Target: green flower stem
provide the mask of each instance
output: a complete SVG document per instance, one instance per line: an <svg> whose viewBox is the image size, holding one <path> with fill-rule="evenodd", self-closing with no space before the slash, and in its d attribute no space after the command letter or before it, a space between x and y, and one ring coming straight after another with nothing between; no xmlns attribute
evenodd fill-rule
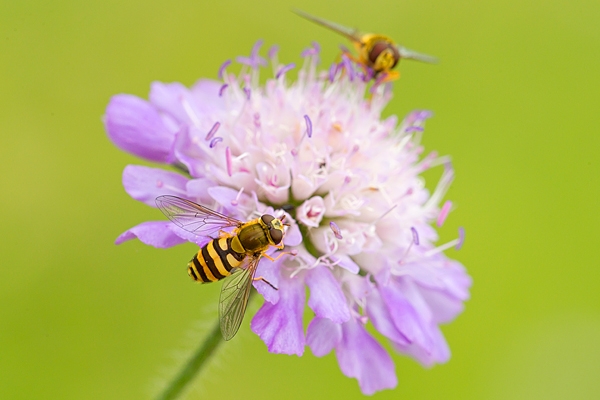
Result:
<svg viewBox="0 0 600 400"><path fill-rule="evenodd" d="M160 400L171 400L176 399L180 396L187 385L191 383L200 372L207 361L214 355L220 344L224 343L220 328L220 323L217 322L204 341L192 356L187 363L179 372L163 392L155 399ZM255 296L255 290L251 290L248 299L249 304Z"/></svg>
<svg viewBox="0 0 600 400"><path fill-rule="evenodd" d="M223 341L220 329L220 324L217 322L205 340L187 363L174 378L162 394L157 397L157 400L169 400L178 398L184 389L194 378L200 371L207 360L212 356Z"/></svg>

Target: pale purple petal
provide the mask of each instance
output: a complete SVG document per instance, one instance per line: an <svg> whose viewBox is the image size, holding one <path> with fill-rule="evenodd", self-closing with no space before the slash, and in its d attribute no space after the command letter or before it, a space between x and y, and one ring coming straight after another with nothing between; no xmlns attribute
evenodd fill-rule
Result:
<svg viewBox="0 0 600 400"><path fill-rule="evenodd" d="M305 299L305 290L303 280L298 278L292 278L282 277L279 282L279 300L276 305L266 301L251 322L251 329L255 333L265 342L270 352L275 353L302 355L304 351L305 339L303 329L302 318Z"/></svg>
<svg viewBox="0 0 600 400"><path fill-rule="evenodd" d="M317 266L309 271L306 276L306 282L310 290L310 295L308 303L309 307L314 311L317 317L329 319L336 323L342 323L347 321L350 317L350 312L347 301L341 288L340 282L336 279L328 268L321 266Z"/></svg>
<svg viewBox="0 0 600 400"><path fill-rule="evenodd" d="M174 140L174 134L166 127L157 111L146 101L132 95L121 94L112 97L107 107L104 120L108 136L118 147L130 153L152 161L167 163L172 162L172 148Z"/></svg>
<svg viewBox="0 0 600 400"><path fill-rule="evenodd" d="M306 342L315 356L320 357L324 356L331 352L338 344L342 338L342 325L333 322L329 319L315 317L310 323L307 330Z"/></svg>
<svg viewBox="0 0 600 400"><path fill-rule="evenodd" d="M303 239L300 231L298 226L289 214L286 213L285 223L291 223L291 225L286 229L285 236L283 241L286 246L296 246L300 245Z"/></svg>
<svg viewBox="0 0 600 400"><path fill-rule="evenodd" d="M187 178L177 173L161 169L132 165L127 165L123 172L123 184L126 191L131 197L153 207L156 207L155 202L156 197L167 194L181 196L185 197Z"/></svg>
<svg viewBox="0 0 600 400"><path fill-rule="evenodd" d="M345 255L337 255L337 254L330 257L333 261L337 263L340 267L354 274L358 274L359 270L360 272L360 267L349 257Z"/></svg>
<svg viewBox="0 0 600 400"><path fill-rule="evenodd" d="M208 189L216 185L216 183L210 179L206 178L199 178L187 181L186 187L187 197L191 199L197 203L207 206L211 205L213 200L209 194Z"/></svg>
<svg viewBox="0 0 600 400"><path fill-rule="evenodd" d="M184 107L184 102L189 93L188 88L182 84L177 82L173 83L153 82L151 85L151 89L149 95L150 102L159 110L171 116L172 118L180 123L191 123L189 116Z"/></svg>
<svg viewBox="0 0 600 400"><path fill-rule="evenodd" d="M384 303L386 304L391 319L395 326L408 341L422 347L428 351L431 351L433 344L430 331L430 325L417 310L414 304L409 301L397 282L393 279L389 279L386 283L379 283L378 288Z"/></svg>
<svg viewBox="0 0 600 400"><path fill-rule="evenodd" d="M395 325L390 315L390 312L387 306L384 302L378 290L372 290L366 298L366 312L375 329L389 339L396 343L409 346L410 342Z"/></svg>
<svg viewBox="0 0 600 400"><path fill-rule="evenodd" d="M171 222L169 221L152 221L142 223L124 232L116 239L115 244L119 244L132 239L137 238L145 244L160 248L168 248L186 242L186 240L175 234L170 228Z"/></svg>
<svg viewBox="0 0 600 400"><path fill-rule="evenodd" d="M391 358L386 351L365 329L361 323L351 319L342 325L342 332L343 336L336 349L336 354L340 368L346 376L356 378L363 393L367 395L371 395L380 390L387 389L391 389L397 386L397 379L395 373L395 367Z"/></svg>
<svg viewBox="0 0 600 400"><path fill-rule="evenodd" d="M450 358L450 350L444 337L438 326L431 326L432 339L434 344L431 350L427 350L416 344L409 344L405 345L396 343L392 343L394 348L399 352L410 356L420 362L423 366L430 367L437 363L446 363Z"/></svg>
<svg viewBox="0 0 600 400"><path fill-rule="evenodd" d="M283 263L284 257L274 262L263 257L259 263L255 276L257 278L262 277L278 289L279 289L280 273L281 264ZM264 298L268 303L275 304L279 301L280 295L280 290L275 290L266 283L260 280L256 280L253 284L256 289Z"/></svg>

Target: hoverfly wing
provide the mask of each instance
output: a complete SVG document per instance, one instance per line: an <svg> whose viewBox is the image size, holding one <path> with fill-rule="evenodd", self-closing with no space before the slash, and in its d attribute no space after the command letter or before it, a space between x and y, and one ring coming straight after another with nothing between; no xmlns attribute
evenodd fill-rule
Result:
<svg viewBox="0 0 600 400"><path fill-rule="evenodd" d="M211 236L226 228L233 227L238 227L243 224L241 221L227 216L188 200L179 197L167 195L156 197L156 203L159 209L174 223L181 228L187 231L200 236Z"/></svg>
<svg viewBox="0 0 600 400"><path fill-rule="evenodd" d="M401 58L407 59L411 59L427 63L435 64L439 62L439 61L436 57L416 52L412 50L406 48L402 46L397 46L397 48Z"/></svg>
<svg viewBox="0 0 600 400"><path fill-rule="evenodd" d="M344 26L312 15L300 10L296 9L293 12L302 17L306 19L340 34L355 42L361 42L361 36L358 31L358 30L350 28Z"/></svg>
<svg viewBox="0 0 600 400"><path fill-rule="evenodd" d="M237 332L243 320L254 276L261 257L257 256L250 259L247 268L238 268L230 277L226 279L222 287L219 304L219 312L221 332L225 340L229 340L233 338Z"/></svg>

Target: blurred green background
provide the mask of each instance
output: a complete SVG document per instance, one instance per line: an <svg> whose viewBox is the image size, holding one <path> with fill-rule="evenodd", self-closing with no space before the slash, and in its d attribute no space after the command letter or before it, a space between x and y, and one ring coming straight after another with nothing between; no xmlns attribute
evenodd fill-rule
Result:
<svg viewBox="0 0 600 400"><path fill-rule="evenodd" d="M427 370L401 355L394 355L399 383L396 390L377 393L380 399L600 399L600 265L598 255L600 181L598 116L600 80L600 2L588 0L507 0L502 2L413 0L364 1L348 0L343 7L315 0L298 2L188 1L163 2L134 0L74 1L5 1L0 2L0 188L1 253L0 284L0 399L143 399L152 397L202 339L203 332L215 321L219 285L198 287L186 277L185 264L196 249L191 244L161 251L132 241L117 247L112 242L121 232L142 221L163 218L159 212L129 198L120 185L123 167L140 161L116 149L107 138L100 119L112 94L131 92L146 99L152 80L190 84L200 77L214 78L223 60L248 53L257 38L281 45L280 61L299 62L299 53L315 39L323 46L322 60L330 63L343 39L290 13L293 7L366 31L385 32L408 47L440 57L442 64L431 66L408 61L401 65L402 77L394 86L395 96L385 113L403 115L415 108L433 109L435 117L428 122L424 140L427 149L452 155L458 175L447 197L457 206L441 231L442 243L455 237L457 226L466 226L467 239L463 251L446 253L464 263L475 281L465 313L443 329L454 353L449 363ZM189 398L303 399L308 398L362 398L356 381L343 376L332 354L319 360L308 351L301 357L269 354L260 339L250 332L248 317L236 338L227 344L192 390ZM430 187L440 172L427 174Z"/></svg>

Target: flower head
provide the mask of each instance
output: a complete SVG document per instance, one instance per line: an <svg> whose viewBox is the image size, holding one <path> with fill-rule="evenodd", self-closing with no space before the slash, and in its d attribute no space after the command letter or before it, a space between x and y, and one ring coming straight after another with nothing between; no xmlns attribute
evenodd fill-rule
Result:
<svg viewBox="0 0 600 400"><path fill-rule="evenodd" d="M449 159L434 153L424 156L419 140L430 112L413 111L399 125L395 116L382 120L381 113L391 96L390 85L372 81L349 58L324 70L318 70L318 44L303 52L304 61L294 82L286 76L296 66L277 64L276 47L269 51L274 76L259 84L259 72L267 63L259 54L259 43L249 56L236 59L243 66L238 74L231 73L228 61L218 72L223 81L201 80L189 89L178 83L152 83L149 102L127 94L113 97L106 111L105 122L110 139L120 148L149 160L172 166L181 171L128 165L123 172L123 186L132 197L153 207L156 196L168 194L186 198L243 221L267 212L277 216L287 212L289 225L283 243L296 251L275 261L261 260L258 273L279 289L275 290L261 281L253 283L266 301L251 321L251 328L265 342L270 352L302 355L307 344L318 357L335 350L343 374L357 379L364 394L397 386L393 361L385 349L369 334L365 326L370 323L401 353L407 354L426 366L447 361L450 353L438 324L448 322L462 311L471 282L463 266L442 253L448 247L462 244L463 232L458 240L436 248L437 235L432 223L443 224L452 204L439 205L454 175ZM117 244L136 237L146 244L163 248L190 241L202 246L211 238L196 236L162 220L142 223L119 236ZM430 195L419 173L439 165L443 166L443 174L435 190ZM315 314L305 333L302 319L307 285L310 291L308 305Z"/></svg>

